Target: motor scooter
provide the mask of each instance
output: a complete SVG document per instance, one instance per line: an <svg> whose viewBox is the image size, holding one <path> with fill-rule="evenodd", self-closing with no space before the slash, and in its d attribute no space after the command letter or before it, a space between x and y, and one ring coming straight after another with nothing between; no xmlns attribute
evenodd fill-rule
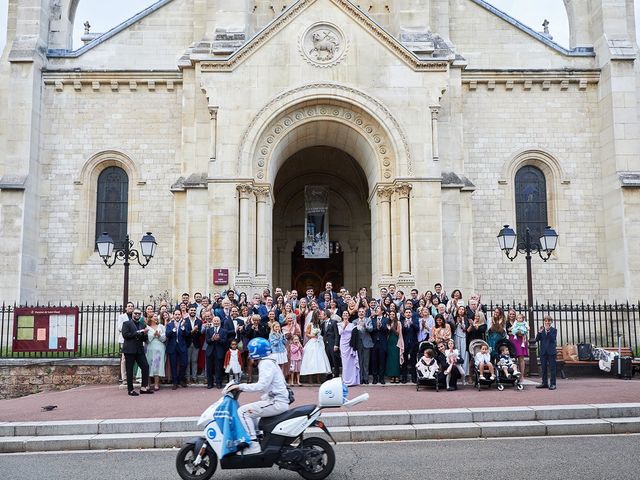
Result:
<svg viewBox="0 0 640 480"><path fill-rule="evenodd" d="M207 480L213 476L219 464L222 469L270 468L275 465L282 469L294 471L309 480L322 480L332 473L335 465L335 453L330 443L319 437L305 437L304 433L310 427L319 427L334 443L336 443L325 424L319 418L323 409L328 408L350 407L368 400L369 394L365 393L351 400L347 399L348 390L339 377L324 382L319 388L318 405L305 405L291 409L279 415L261 418L258 427L258 437L261 447L261 452L253 454L243 454L242 451L222 457L223 435L214 419L214 414L227 394L237 399L240 393L238 389L227 393L226 388L223 397L207 408L199 418L198 423L203 429L202 435L188 440L179 450L176 460L176 469L183 480Z"/></svg>

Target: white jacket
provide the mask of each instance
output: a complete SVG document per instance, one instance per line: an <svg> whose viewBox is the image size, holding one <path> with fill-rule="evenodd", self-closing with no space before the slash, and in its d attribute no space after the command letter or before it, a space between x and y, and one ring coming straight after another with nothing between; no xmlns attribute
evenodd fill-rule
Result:
<svg viewBox="0 0 640 480"><path fill-rule="evenodd" d="M249 384L243 383L239 385L239 389L244 392L265 392L261 399L264 400L272 400L275 402L283 402L288 405L289 403L289 396L286 381L280 368L272 356L261 359L258 366L259 374L258 382Z"/></svg>

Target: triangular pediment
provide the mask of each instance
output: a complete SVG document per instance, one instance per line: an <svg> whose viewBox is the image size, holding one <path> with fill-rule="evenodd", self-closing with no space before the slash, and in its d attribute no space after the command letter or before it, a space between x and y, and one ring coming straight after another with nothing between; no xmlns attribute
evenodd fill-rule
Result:
<svg viewBox="0 0 640 480"><path fill-rule="evenodd" d="M299 0L284 11L257 34L236 51L226 57L222 58L211 53L198 52L194 51L184 56L180 66L185 67L199 63L202 71L232 71L240 65L266 44L282 30L293 22L305 11L313 5L323 1L338 8L372 36L378 42L395 55L412 70L419 71L443 71L448 69L449 65L454 59L454 54L444 58L421 58L406 47L355 5L347 0Z"/></svg>

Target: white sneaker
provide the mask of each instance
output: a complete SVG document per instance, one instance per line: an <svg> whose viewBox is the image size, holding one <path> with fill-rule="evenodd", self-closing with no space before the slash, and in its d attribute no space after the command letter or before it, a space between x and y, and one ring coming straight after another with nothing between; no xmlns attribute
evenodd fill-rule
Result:
<svg viewBox="0 0 640 480"><path fill-rule="evenodd" d="M256 441L252 441L249 446L242 451L242 454L246 455L250 455L260 453L261 449L260 444Z"/></svg>

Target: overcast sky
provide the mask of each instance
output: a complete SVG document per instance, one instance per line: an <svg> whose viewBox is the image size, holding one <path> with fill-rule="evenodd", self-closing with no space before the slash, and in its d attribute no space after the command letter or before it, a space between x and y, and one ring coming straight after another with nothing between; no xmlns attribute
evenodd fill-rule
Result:
<svg viewBox="0 0 640 480"><path fill-rule="evenodd" d="M561 45L568 46L568 25L566 13L564 9L563 0L489 0L489 2L537 31L541 31L543 19L548 19L550 23L550 32L553 36L555 41ZM83 24L87 19L91 23L91 32L105 32L152 4L156 0L81 0L77 11L74 32L74 48L81 46L80 37L83 32ZM7 0L0 0L0 50L5 47L6 35ZM636 24L640 26L640 0L635 0L636 8Z"/></svg>

